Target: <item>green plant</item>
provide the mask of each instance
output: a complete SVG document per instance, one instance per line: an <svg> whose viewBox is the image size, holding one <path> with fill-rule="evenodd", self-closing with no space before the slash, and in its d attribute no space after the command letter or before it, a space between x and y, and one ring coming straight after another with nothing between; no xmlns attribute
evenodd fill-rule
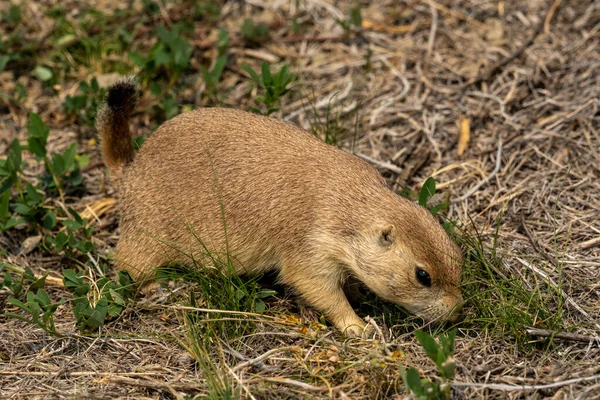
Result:
<svg viewBox="0 0 600 400"><path fill-rule="evenodd" d="M203 67L200 68L205 80L206 84L206 95L215 100L217 97L217 86L221 78L224 69L227 62L227 57L224 55L222 55L217 58L213 67L210 71Z"/></svg>
<svg viewBox="0 0 600 400"><path fill-rule="evenodd" d="M77 327L81 333L91 333L109 321L120 315L129 299L133 296L133 282L130 276L125 272L119 272L117 281L112 280L105 275L91 285L82 277L82 273L67 269L63 271L63 282L68 291L72 294L73 310ZM28 316L12 313L4 313L5 316L22 320L39 327L51 335L62 336L55 328L54 321L54 314L59 306L69 301L64 300L54 303L43 288L46 276L36 279L28 268L23 275L27 281L32 281L28 286L25 303L14 297L7 299L8 303L21 309ZM17 298L19 296L15 291L15 285L13 281L10 287ZM6 275L4 284L6 287ZM37 290L36 294L32 290Z"/></svg>
<svg viewBox="0 0 600 400"><path fill-rule="evenodd" d="M126 305L127 300L132 298L134 293L133 288L133 282L130 276L124 271L119 272L117 281L112 280L106 276L102 277L91 285L82 277L82 273L67 269L63 271L64 281L65 286L73 295L73 301L74 305L73 310L76 320L76 325L80 331L84 333L91 332L96 330L110 320L115 318L120 315Z"/></svg>
<svg viewBox="0 0 600 400"><path fill-rule="evenodd" d="M408 391L412 392L415 398L421 400L440 400L450 398L451 382L454 377L455 369L455 363L452 355L454 351L454 343L456 332L455 328L449 332L448 336L440 335L438 339L439 343L431 336L421 331L415 331L415 335L428 356L436 365L441 378L433 381L420 377L418 371L412 367L405 370L401 365L400 367L403 380Z"/></svg>
<svg viewBox="0 0 600 400"><path fill-rule="evenodd" d="M240 277L233 272L233 265L227 257L220 259L210 255L209 257L214 266L209 267L193 259L194 266L175 265L162 267L157 270L157 281L182 279L186 281L195 283L204 307L232 311L239 311L253 313L263 313L265 309L264 299L275 294L274 290L260 288L257 282L257 278L247 280ZM219 313L211 314L212 324L204 324L204 334L211 336L216 334L220 337L227 337L234 334L238 335L249 330L252 324L242 318L234 320L219 320L224 316ZM199 306L196 294L190 292L189 305L193 307ZM201 313L197 313L197 318L201 318Z"/></svg>
<svg viewBox="0 0 600 400"><path fill-rule="evenodd" d="M467 232L457 229L456 236L465 252L462 279L462 289L466 304L467 312L462 324L493 335L515 341L521 351L530 353L535 349L526 333L526 327L532 326L557 331L563 331L565 322L563 305L564 297L559 287L548 285L534 278L532 283L521 276L512 274L506 267L500 254L496 251L498 240L499 218L496 232L491 245L487 245L473 223L472 232Z"/></svg>
<svg viewBox="0 0 600 400"><path fill-rule="evenodd" d="M11 298L7 299L7 303L11 304L19 308L29 315L29 318L13 313L6 313L5 316L22 320L34 325L38 326L46 332L55 335L59 335L56 331L53 316L56 310L63 302L53 303L45 290L39 288L35 294L31 291L27 292L26 302L24 303L15 298Z"/></svg>
<svg viewBox="0 0 600 400"><path fill-rule="evenodd" d="M76 187L82 184L84 178L80 173L80 168L89 162L89 157L86 155L78 156L76 143L71 144L63 154L56 153L50 158L47 152L46 148L49 132L48 126L43 122L38 114L31 113L29 117L27 147L28 150L35 155L38 161L43 160L47 174L41 178L48 190L57 192L64 203L64 190L65 186Z"/></svg>
<svg viewBox="0 0 600 400"><path fill-rule="evenodd" d="M334 146L341 147L344 139L348 137L352 132L355 139L358 132L358 119L359 121L358 107L347 113L343 112L341 104L333 107L332 102L335 96L331 96L330 103L326 106L324 117L321 117L316 105L313 101L308 101L315 119L310 121L311 127L311 133L326 143ZM352 122L352 128L349 126ZM351 122L352 118L355 121Z"/></svg>
<svg viewBox="0 0 600 400"><path fill-rule="evenodd" d="M217 43L216 47L220 56L224 55L230 43L230 36L228 31L222 28L219 30Z"/></svg>
<svg viewBox="0 0 600 400"><path fill-rule="evenodd" d="M431 197L435 194L436 190L436 182L433 177L429 177L425 182L422 187L419 193L418 198L418 203L422 206L429 209L429 210L433 215L437 215L442 209L447 209L448 205L445 203L441 203L432 207L428 208L428 202Z"/></svg>
<svg viewBox="0 0 600 400"><path fill-rule="evenodd" d="M8 23L10 27L14 27L21 22L22 16L20 6L13 4L9 7L8 12L4 11L0 13L0 21Z"/></svg>
<svg viewBox="0 0 600 400"><path fill-rule="evenodd" d="M258 46L264 44L264 42L268 40L270 35L268 26L264 24L260 23L255 23L252 19L248 18L243 21L241 29L242 36L248 45L253 46Z"/></svg>
<svg viewBox="0 0 600 400"><path fill-rule="evenodd" d="M360 4L359 0L355 0L354 6L350 8L349 16L346 20L336 19L336 22L343 28L346 35L348 35L354 31L360 29L362 26L362 17L360 8Z"/></svg>
<svg viewBox="0 0 600 400"><path fill-rule="evenodd" d="M58 254L64 252L68 258L73 258L76 250L84 254L95 252L95 247L91 240L93 227L89 226L88 220L83 218L72 208L68 208L69 213L73 219L69 219L62 221L62 229L56 235L48 234L44 237L43 243L46 249Z"/></svg>
<svg viewBox="0 0 600 400"><path fill-rule="evenodd" d="M261 68L261 76L248 65L243 65L242 69L248 73L251 77L264 91L264 95L256 98L256 102L264 106L260 108L250 108L254 112L269 115L280 109L275 105L280 102L282 96L286 94L291 89L287 86L296 78L296 75L288 72L288 66L284 65L277 73L272 73L268 63L263 61Z"/></svg>
<svg viewBox="0 0 600 400"><path fill-rule="evenodd" d="M433 177L429 177L422 186L418 194L408 188L404 188L399 194L402 196L411 200L417 200L419 205L429 210L433 216L438 216L441 211L447 209L449 205L445 202L442 202L436 205L430 206L429 203L430 198L436 193L436 182ZM457 222L452 221L445 221L441 224L448 233L453 233Z"/></svg>
<svg viewBox="0 0 600 400"><path fill-rule="evenodd" d="M157 42L145 56L135 52L130 52L129 57L141 70L143 75L148 80L163 71L171 76L171 82L174 82L180 74L189 68L190 59L193 52L193 47L183 35L189 28L186 24L178 23L169 30L162 25L157 26L156 30Z"/></svg>
<svg viewBox="0 0 600 400"><path fill-rule="evenodd" d="M19 274L19 278L14 278L8 271L17 272L21 272L20 270L11 265L4 262L0 262L0 273L5 269L7 270L4 274L3 279L0 283L0 289L6 288L10 290L14 297L19 297L27 291L42 288L46 277L39 278L38 280L29 268L27 268ZM0 255L6 252L2 251Z"/></svg>
<svg viewBox="0 0 600 400"><path fill-rule="evenodd" d="M89 83L84 81L80 83L79 90L81 94L73 96L67 96L63 105L65 111L69 116L78 118L88 126L93 127L95 123L95 118L98 107L101 103L105 95L106 90L99 87L97 80L94 77Z"/></svg>
<svg viewBox="0 0 600 400"><path fill-rule="evenodd" d="M221 11L221 6L222 6L219 2L212 0L199 0L193 2L192 11L192 15L195 20L203 20L207 21L212 24L216 23L218 21Z"/></svg>

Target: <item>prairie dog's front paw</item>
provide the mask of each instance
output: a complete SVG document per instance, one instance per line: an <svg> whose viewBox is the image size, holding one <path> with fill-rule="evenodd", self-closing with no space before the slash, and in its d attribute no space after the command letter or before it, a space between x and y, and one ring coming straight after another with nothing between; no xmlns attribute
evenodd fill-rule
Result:
<svg viewBox="0 0 600 400"><path fill-rule="evenodd" d="M344 324L338 327L338 328L345 336L355 338L362 338L367 339L372 337L375 332L375 330L372 325L369 325L358 318L349 323Z"/></svg>

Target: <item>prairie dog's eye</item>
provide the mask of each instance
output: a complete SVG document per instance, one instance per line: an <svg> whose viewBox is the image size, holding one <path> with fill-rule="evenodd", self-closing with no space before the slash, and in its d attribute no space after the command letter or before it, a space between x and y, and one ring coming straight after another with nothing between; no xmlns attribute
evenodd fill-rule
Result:
<svg viewBox="0 0 600 400"><path fill-rule="evenodd" d="M416 277L419 282L423 285L427 287L431 287L431 278L428 272L421 268L417 267L416 270Z"/></svg>

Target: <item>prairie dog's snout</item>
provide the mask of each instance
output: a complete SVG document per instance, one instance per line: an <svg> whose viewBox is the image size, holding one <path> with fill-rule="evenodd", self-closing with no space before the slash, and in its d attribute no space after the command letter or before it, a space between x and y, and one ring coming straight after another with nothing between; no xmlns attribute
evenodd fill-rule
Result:
<svg viewBox="0 0 600 400"><path fill-rule="evenodd" d="M290 286L310 304L323 313L340 330L359 335L366 324L354 312L341 288L348 277L356 277L378 295L426 319L451 320L458 318L462 300L458 287L462 260L461 252L429 212L392 192L374 168L353 155L323 143L307 132L274 119L231 109L210 108L186 112L164 123L150 136L134 158L128 122L137 97L137 89L131 81L122 81L109 90L106 103L99 111L97 122L105 162L112 174L119 175L121 237L116 250L117 268L125 269L138 281L151 280L154 268L171 262L189 264L193 261L211 264L211 257L228 251L237 273L258 273L276 269L282 282Z"/></svg>

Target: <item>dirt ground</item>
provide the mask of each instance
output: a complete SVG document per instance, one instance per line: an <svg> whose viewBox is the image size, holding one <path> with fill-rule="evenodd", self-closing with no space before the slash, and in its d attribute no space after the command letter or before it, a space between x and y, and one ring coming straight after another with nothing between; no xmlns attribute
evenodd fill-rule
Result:
<svg viewBox="0 0 600 400"><path fill-rule="evenodd" d="M210 66L217 53L215 44L219 27L230 33L229 60L218 87L224 105L248 110L257 91L240 65L249 64L258 70L262 59L275 66L286 64L300 77L274 117L323 133L332 125L344 135L343 147L374 163L395 190L405 186L417 191L430 175L438 181L437 201L450 201L446 216L470 235L478 238L500 263L502 276L521 282L529 291L545 291L549 309L562 315L558 330L585 336L579 340L529 336L523 323L519 338L499 320L491 330L489 320L505 314L484 315L474 306L466 305L468 324L457 324L453 398L568 399L600 399L600 339L600 321L600 1L552 1L426 0L361 2L362 27L347 33L336 20L347 20L354 2L321 0L257 1L224 1L218 21L210 26L194 21L192 67L181 75L177 102L196 108L207 104L205 83L198 65ZM71 309L61 305L55 317L58 330L68 334L57 338L21 321L0 316L0 398L203 398L211 391L206 372L180 344L189 329L181 321L180 295L187 287L180 283L174 292L133 302L118 319L89 336L77 334ZM243 398L336 398L343 399L406 398L398 364L416 367L422 375L434 379L437 373L411 332L415 326L377 316L377 308L370 308L386 338L374 341L343 340L332 327L324 327L294 305L294 299L282 294L268 300L266 309L251 333L222 342L214 352L215 363ZM93 129L65 116L61 107L67 95L75 95L80 81L98 77L104 84L114 79L114 70L99 61L72 69L51 89L18 66L0 72L0 91L11 92L19 81L28 94L22 103L0 96L0 154L4 155L14 137L25 141L28 111L37 111L51 128L49 147L61 152L74 140L92 160L84 172L87 191L80 197L64 200L81 212L91 208L96 213L94 243L103 254L113 249L119 235L113 187L107 186ZM2 233L0 247L7 248L3 261L60 277L62 257L23 250L22 243L31 233L21 229ZM170 24L189 17L190 1L158 1L160 11L142 25L136 40L152 45L154 24ZM53 30L52 19L43 15L53 2L21 2L26 39L43 41ZM248 17L269 25L270 38L258 46L245 46L240 39L241 20ZM132 127L139 134L149 134L159 121L151 120L151 97L144 97ZM129 5L107 0L93 3L95 8L108 15ZM8 291L0 291L0 307L9 312ZM52 297L67 296L63 287L48 287ZM508 290L505 301L494 304L498 311L513 304ZM533 328L547 327L540 316L532 315ZM67 2L73 18L84 5ZM129 63L125 54L112 54L109 59ZM32 162L27 172L34 177L42 171ZM294 33L292 19L304 27ZM258 364L247 361L265 354Z"/></svg>

